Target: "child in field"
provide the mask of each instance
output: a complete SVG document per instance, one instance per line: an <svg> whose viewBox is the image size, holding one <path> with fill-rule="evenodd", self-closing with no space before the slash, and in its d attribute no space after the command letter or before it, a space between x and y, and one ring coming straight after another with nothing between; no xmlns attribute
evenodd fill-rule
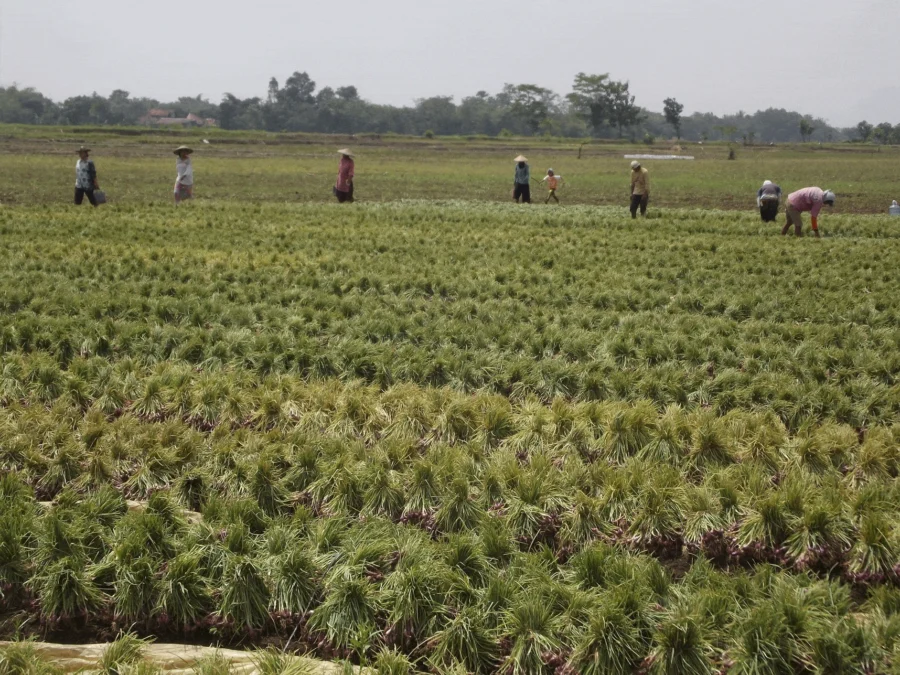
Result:
<svg viewBox="0 0 900 675"><path fill-rule="evenodd" d="M540 182L546 183L549 190L549 194L544 204L548 204L551 198L555 200L559 206L560 202L556 194L556 191L563 181L562 176L555 175L554 170L550 167L545 178Z"/></svg>

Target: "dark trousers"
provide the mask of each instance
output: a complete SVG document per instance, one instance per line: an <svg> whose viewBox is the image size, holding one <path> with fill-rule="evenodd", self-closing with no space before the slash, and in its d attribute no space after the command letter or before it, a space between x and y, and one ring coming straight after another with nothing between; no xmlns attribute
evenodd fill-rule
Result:
<svg viewBox="0 0 900 675"><path fill-rule="evenodd" d="M518 203L521 197L522 203L531 203L530 184L524 184L514 183L513 199Z"/></svg>
<svg viewBox="0 0 900 675"><path fill-rule="evenodd" d="M354 201L353 190L353 184L351 183L348 191L341 191L334 187L333 189L333 193L336 197L339 203L352 202Z"/></svg>
<svg viewBox="0 0 900 675"><path fill-rule="evenodd" d="M649 195L632 195L631 199L630 208L632 218L635 218L639 207L642 216L645 217L649 199Z"/></svg>
<svg viewBox="0 0 900 675"><path fill-rule="evenodd" d="M75 188L74 199L74 205L80 205L83 203L83 199L85 195L87 196L89 203L95 207L98 206L95 198L93 189L89 189Z"/></svg>
<svg viewBox="0 0 900 675"><path fill-rule="evenodd" d="M779 204L778 200L762 200L760 206L760 214L763 222L772 222L776 221L779 209Z"/></svg>

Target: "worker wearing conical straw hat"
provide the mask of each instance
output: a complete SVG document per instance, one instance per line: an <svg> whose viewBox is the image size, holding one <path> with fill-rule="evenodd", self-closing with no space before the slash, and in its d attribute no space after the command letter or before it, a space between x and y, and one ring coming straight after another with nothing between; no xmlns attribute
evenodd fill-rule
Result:
<svg viewBox="0 0 900 675"><path fill-rule="evenodd" d="M174 199L176 207L183 201L192 199L192 193L194 180L192 164L190 155L194 152L192 149L183 145L173 150L177 157L176 166L177 175L174 190Z"/></svg>
<svg viewBox="0 0 900 675"><path fill-rule="evenodd" d="M341 156L338 174L336 182L333 188L333 192L339 203L352 203L354 200L354 186L355 166L353 153L347 148L339 149L337 153Z"/></svg>
<svg viewBox="0 0 900 675"><path fill-rule="evenodd" d="M521 198L522 203L531 203L530 186L530 169L527 158L523 155L519 155L513 160L516 164L514 178L513 199L518 204Z"/></svg>

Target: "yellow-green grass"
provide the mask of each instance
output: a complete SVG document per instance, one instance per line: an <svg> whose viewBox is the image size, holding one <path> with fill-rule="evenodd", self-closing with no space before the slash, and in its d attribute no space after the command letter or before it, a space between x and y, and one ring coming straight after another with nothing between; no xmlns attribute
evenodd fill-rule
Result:
<svg viewBox="0 0 900 675"><path fill-rule="evenodd" d="M0 166L0 201L9 204L70 202L74 176L75 149L81 142L91 144L102 185L111 200L122 203L170 202L175 173L171 148L186 142L193 146L197 198L274 202L329 201L336 171L336 148L351 144L358 155L356 189L359 200L443 199L510 200L514 156L520 152L528 154L534 179L541 179L550 166L567 181L559 194L564 204L626 205L629 192L629 168L624 153L693 154L695 161L644 161L652 175L652 206L753 210L756 191L764 179L776 180L787 192L814 184L838 193L838 213L882 213L898 195L895 177L900 167L900 153L896 148L844 145L825 146L737 147L737 160L727 161L727 145L622 144L603 142L585 144L564 139L420 139L396 136L332 137L193 130L172 134L129 132L101 129L74 131L10 127L0 144L6 156ZM534 185L534 201L545 198L545 190Z"/></svg>

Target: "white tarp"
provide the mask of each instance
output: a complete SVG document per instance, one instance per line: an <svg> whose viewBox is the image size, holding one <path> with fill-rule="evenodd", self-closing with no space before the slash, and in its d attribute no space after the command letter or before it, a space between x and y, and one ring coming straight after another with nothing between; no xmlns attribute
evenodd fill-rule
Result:
<svg viewBox="0 0 900 675"><path fill-rule="evenodd" d="M694 156L668 155L635 154L627 154L623 156L625 159L648 160L694 160Z"/></svg>
<svg viewBox="0 0 900 675"><path fill-rule="evenodd" d="M192 675L196 664L204 658L219 655L231 664L231 672L237 675L257 675L259 671L254 661L255 652L213 648L176 644L160 644L152 643L142 647L142 658L158 667L167 675ZM30 643L39 655L66 673L73 673L97 670L99 660L109 644L105 643L85 645L75 645L34 642ZM288 657L302 663L303 669L315 675L341 675L344 671L341 665L299 657ZM0 641L0 649L16 643ZM359 667L354 667L354 673L360 673Z"/></svg>

